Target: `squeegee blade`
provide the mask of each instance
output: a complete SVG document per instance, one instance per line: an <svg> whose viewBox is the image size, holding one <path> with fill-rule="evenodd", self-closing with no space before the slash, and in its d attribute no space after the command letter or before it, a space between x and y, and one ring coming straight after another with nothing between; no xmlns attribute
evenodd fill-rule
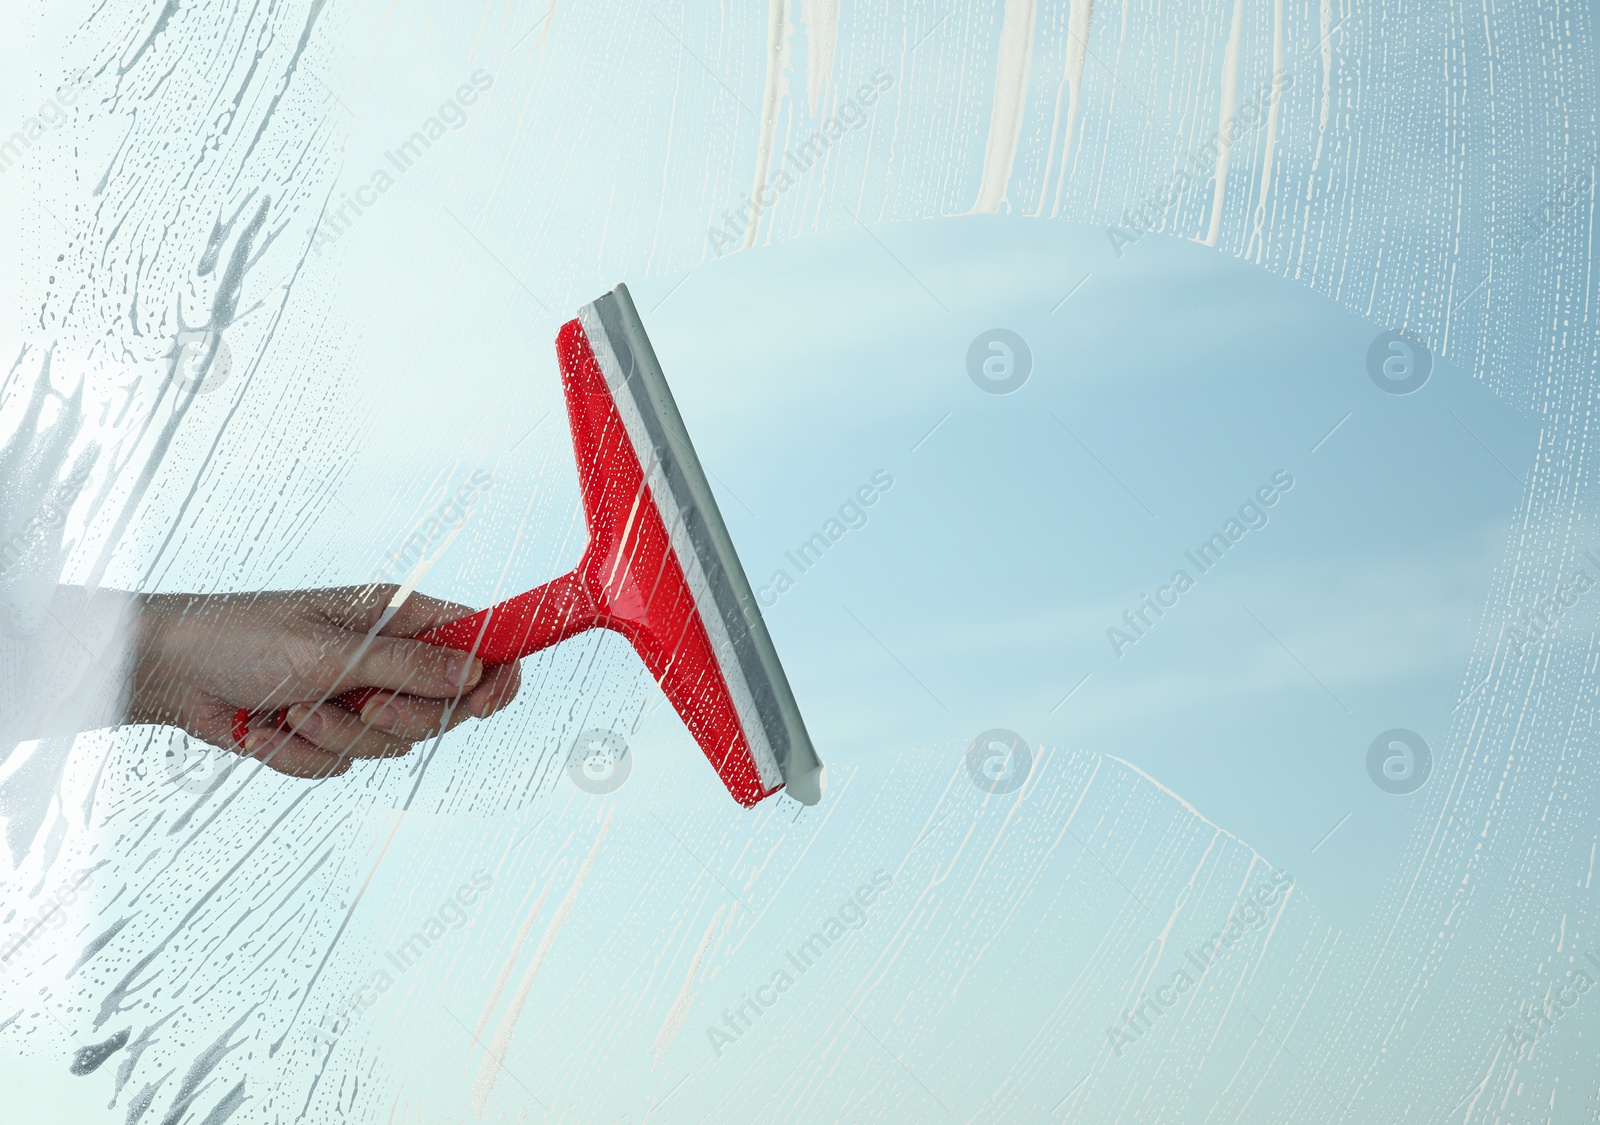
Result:
<svg viewBox="0 0 1600 1125"><path fill-rule="evenodd" d="M810 806L821 798L824 773L748 581L703 470L626 286L622 285L580 310L579 317L623 422L689 588L764 787L774 790L781 784L792 798Z"/></svg>

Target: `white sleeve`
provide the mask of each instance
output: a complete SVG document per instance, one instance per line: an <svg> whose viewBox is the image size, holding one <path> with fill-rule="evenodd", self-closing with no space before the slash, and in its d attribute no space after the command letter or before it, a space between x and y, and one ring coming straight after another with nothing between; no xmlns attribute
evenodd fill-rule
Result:
<svg viewBox="0 0 1600 1125"><path fill-rule="evenodd" d="M62 584L61 579L82 527L67 518L86 488L100 449L86 429L80 391L65 396L52 388L48 356L29 351L9 373L0 424L7 431L0 445L0 773L19 742L63 736L121 723L128 698L132 628L143 598L122 591Z"/></svg>
<svg viewBox="0 0 1600 1125"><path fill-rule="evenodd" d="M46 602L30 606L10 605L0 616L0 761L21 741L70 734L120 724L126 712L131 679L133 626L141 601L136 595L112 590L89 591L81 587L57 586Z"/></svg>

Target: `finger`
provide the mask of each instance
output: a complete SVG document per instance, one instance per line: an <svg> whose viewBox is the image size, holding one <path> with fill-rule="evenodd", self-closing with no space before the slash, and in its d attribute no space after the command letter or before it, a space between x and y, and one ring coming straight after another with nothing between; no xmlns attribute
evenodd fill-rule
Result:
<svg viewBox="0 0 1600 1125"><path fill-rule="evenodd" d="M309 742L325 752L346 758L386 758L404 756L420 738L405 738L365 725L357 715L333 704L311 705L301 704L289 709L288 718L290 727L298 737Z"/></svg>
<svg viewBox="0 0 1600 1125"><path fill-rule="evenodd" d="M476 686L483 674L483 663L472 654L402 638L381 636L369 637L357 633L340 631L325 639L327 658L336 664L337 686L340 690L358 687L372 687L432 698L451 698Z"/></svg>
<svg viewBox="0 0 1600 1125"><path fill-rule="evenodd" d="M395 692L375 692L364 702L360 713L361 721L374 728L414 741L431 737L443 729L452 729L468 718L483 718L502 708L514 698L520 686L520 670L516 664L487 669L477 687L457 701L431 699Z"/></svg>
<svg viewBox="0 0 1600 1125"><path fill-rule="evenodd" d="M484 718L503 708L515 697L520 687L520 670L517 663L488 669L477 687L457 701L431 699L395 692L375 692L363 704L360 714L361 721L371 727L415 742L433 736L443 729L452 729L468 718Z"/></svg>
<svg viewBox="0 0 1600 1125"><path fill-rule="evenodd" d="M362 705L358 721L374 729L414 742L430 737L438 733L448 714L456 723L467 717L463 708L455 699L440 700L400 693L384 691L375 693Z"/></svg>
<svg viewBox="0 0 1600 1125"><path fill-rule="evenodd" d="M385 583L363 586L346 586L305 592L306 605L338 627L365 632L375 627L390 608L400 588L394 584ZM476 612L472 607L412 592L398 607L394 607L390 618L380 631L385 636L412 637L439 625L451 622Z"/></svg>
<svg viewBox="0 0 1600 1125"><path fill-rule="evenodd" d="M197 692L186 694L179 723L188 733L213 745L258 760L278 773L301 778L320 778L346 773L350 763L268 723L251 723L247 728L242 745L235 737L233 723L236 708L231 703Z"/></svg>
<svg viewBox="0 0 1600 1125"><path fill-rule="evenodd" d="M392 584L370 584L358 586L342 586L307 590L285 591L272 595L286 600L296 608L340 627L363 632L375 626L398 588Z"/></svg>
<svg viewBox="0 0 1600 1125"><path fill-rule="evenodd" d="M521 686L520 661L489 669L473 690L463 698L463 710L475 718L485 718L504 708L517 696Z"/></svg>
<svg viewBox="0 0 1600 1125"><path fill-rule="evenodd" d="M431 597L413 592L395 611L393 616L381 631L382 635L401 637L414 637L433 628L470 616L477 611L472 607Z"/></svg>
<svg viewBox="0 0 1600 1125"><path fill-rule="evenodd" d="M281 774L299 778L325 778L342 774L350 768L351 761L329 752L289 732L270 729L255 729L247 736L242 748L235 748L245 756L259 760L269 768Z"/></svg>

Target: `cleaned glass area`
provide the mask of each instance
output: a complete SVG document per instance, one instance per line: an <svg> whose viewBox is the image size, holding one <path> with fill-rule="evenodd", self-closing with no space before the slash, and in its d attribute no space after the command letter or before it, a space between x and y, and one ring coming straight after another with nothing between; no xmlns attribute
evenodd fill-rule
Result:
<svg viewBox="0 0 1600 1125"><path fill-rule="evenodd" d="M141 1123L559 1121L1585 1122L1600 1119L1600 939L1593 928L1600 549L1594 481L1596 68L1593 7L1003 1L963 6L504 4L423 9L318 0L188 6L101 0L15 15L0 74L5 329L0 423L0 1120Z"/></svg>

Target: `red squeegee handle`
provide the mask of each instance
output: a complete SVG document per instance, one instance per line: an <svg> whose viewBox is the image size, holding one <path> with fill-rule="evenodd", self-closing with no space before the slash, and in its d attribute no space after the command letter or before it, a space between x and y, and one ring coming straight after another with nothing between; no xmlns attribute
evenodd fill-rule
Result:
<svg viewBox="0 0 1600 1125"><path fill-rule="evenodd" d="M487 669L509 664L604 622L575 570L538 588L471 615L434 628L413 638L422 643L475 653ZM241 707L235 713L232 732L236 743L242 747L252 720L268 719L275 729L288 729L287 706L274 712L256 713ZM334 697L331 702L357 714L380 689L362 686Z"/></svg>

